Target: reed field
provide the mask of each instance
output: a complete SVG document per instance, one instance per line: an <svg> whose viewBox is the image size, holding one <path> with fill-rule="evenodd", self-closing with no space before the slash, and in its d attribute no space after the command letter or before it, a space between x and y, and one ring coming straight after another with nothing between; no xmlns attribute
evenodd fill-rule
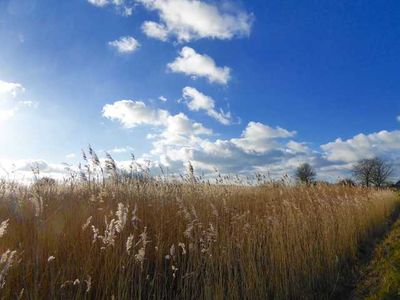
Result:
<svg viewBox="0 0 400 300"><path fill-rule="evenodd" d="M327 299L336 294L357 259L359 246L384 230L390 217L398 204L397 195L390 191L332 185L299 186L279 184L252 185L212 184L190 180L179 182L132 178L122 180L90 181L75 180L62 183L42 183L25 186L4 180L0 185L0 299Z"/></svg>

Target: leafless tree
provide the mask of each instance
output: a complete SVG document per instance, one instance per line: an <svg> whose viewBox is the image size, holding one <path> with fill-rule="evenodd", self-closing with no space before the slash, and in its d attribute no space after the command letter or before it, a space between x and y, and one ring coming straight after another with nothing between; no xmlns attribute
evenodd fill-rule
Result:
<svg viewBox="0 0 400 300"><path fill-rule="evenodd" d="M296 169L295 176L298 181L302 183L309 184L313 183L315 180L316 176L316 172L313 167L309 164L308 163L304 163L301 165Z"/></svg>
<svg viewBox="0 0 400 300"><path fill-rule="evenodd" d="M358 163L354 165L352 172L353 173L353 177L361 184L368 187L372 185L374 168L374 164L373 159L363 159L359 161L358 162Z"/></svg>
<svg viewBox="0 0 400 300"><path fill-rule="evenodd" d="M358 181L363 185L368 187L374 185L378 187L382 186L387 180L393 172L392 166L382 159L377 157L370 159L362 159L354 166L352 171L354 178Z"/></svg>
<svg viewBox="0 0 400 300"><path fill-rule="evenodd" d="M375 186L380 187L384 185L393 172L393 170L392 165L385 161L379 158L375 158L374 161L375 161L375 165L373 177L373 182Z"/></svg>

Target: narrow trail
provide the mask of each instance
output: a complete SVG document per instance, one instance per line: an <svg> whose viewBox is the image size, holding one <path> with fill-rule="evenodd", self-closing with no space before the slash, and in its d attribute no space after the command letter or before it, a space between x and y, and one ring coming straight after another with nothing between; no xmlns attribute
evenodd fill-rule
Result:
<svg viewBox="0 0 400 300"><path fill-rule="evenodd" d="M350 299L400 299L400 219L398 219L387 236L375 249L372 259L368 265L362 270L360 280Z"/></svg>
<svg viewBox="0 0 400 300"><path fill-rule="evenodd" d="M339 299L360 300L377 300L386 299L391 300L400 299L400 212L398 208L393 216L387 231L384 235L364 247L364 254L361 254L360 264L353 284L353 288L349 290L348 294Z"/></svg>

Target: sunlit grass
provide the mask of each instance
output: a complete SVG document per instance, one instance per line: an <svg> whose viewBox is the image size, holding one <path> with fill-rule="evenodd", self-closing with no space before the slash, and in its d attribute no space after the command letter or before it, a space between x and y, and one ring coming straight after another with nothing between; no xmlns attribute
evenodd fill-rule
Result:
<svg viewBox="0 0 400 300"><path fill-rule="evenodd" d="M29 187L3 182L0 186L0 231L0 253L4 253L0 265L1 298L11 299L20 297L34 299L108 298L127 299L131 298L250 299L263 299L326 298L335 292L339 282L356 258L359 245L383 229L398 200L395 194L389 191L377 191L361 188L323 185L307 186L266 185L262 186L218 185L195 183L177 183L135 179L91 183L78 181L62 184L39 184Z"/></svg>

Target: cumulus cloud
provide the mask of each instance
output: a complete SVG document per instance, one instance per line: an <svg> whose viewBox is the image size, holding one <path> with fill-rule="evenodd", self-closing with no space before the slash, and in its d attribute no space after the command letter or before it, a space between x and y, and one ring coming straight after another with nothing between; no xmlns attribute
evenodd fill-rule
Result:
<svg viewBox="0 0 400 300"><path fill-rule="evenodd" d="M32 172L32 170L37 169L41 171L42 172L50 172L55 171L59 172L64 170L64 167L59 168L59 166L53 165L48 163L44 160L38 159L34 160L18 160L13 162L15 169L15 171L25 171Z"/></svg>
<svg viewBox="0 0 400 300"><path fill-rule="evenodd" d="M400 130L390 131L391 132L384 130L379 132L366 135L361 133L348 140L343 140L339 138L332 142L320 146L324 152L324 156L330 161L339 161L349 163L355 162L364 158L371 158L375 156L393 156L393 154L398 153L400 149Z"/></svg>
<svg viewBox="0 0 400 300"><path fill-rule="evenodd" d="M88 0L88 2L95 6L102 7L103 7L109 4L111 2L107 0Z"/></svg>
<svg viewBox="0 0 400 300"><path fill-rule="evenodd" d="M152 136L152 151L137 158L141 165L154 169L161 165L168 168L169 172L176 173L183 171L188 161L192 163L198 173L203 172L210 174L217 170L223 173L230 173L247 175L259 172L269 175L273 178L279 178L286 174L292 175L295 169L302 163L306 162L311 163L317 170L318 178L328 180L339 180L351 175L351 171L354 161L350 162L329 157L335 149L330 147L320 152L308 148L305 143L293 141L292 139L296 132L282 128L269 126L258 122L249 122L239 137L228 139L212 139L212 132L201 124L190 119L185 115L181 113L174 115L168 114L164 124L155 125L158 132ZM4 163L4 160L0 162L1 167L8 166L8 170L14 170L19 177L23 176L31 177L32 167L39 167L42 175L60 178L65 175L64 166L57 164L51 164L43 160L22 160ZM399 165L400 131L381 131L381 132L365 135L372 141L369 146L375 154L391 154L395 164ZM114 153L126 153L129 147L113 148L110 152ZM118 161L118 166L125 169L130 165L132 161ZM344 143L359 139L356 137L342 142ZM331 146L338 141L326 144ZM361 158L364 152L360 152L360 156L356 159Z"/></svg>
<svg viewBox="0 0 400 300"><path fill-rule="evenodd" d="M349 139L345 140L339 138L332 142L322 145L321 144L322 154L322 158L327 161L325 166L320 171L330 170L339 174L350 174L349 170L358 160L366 158L372 158L376 156L384 158L393 164L396 176L400 175L398 171L400 164L400 130L389 131L384 130L369 134L365 134L361 133Z"/></svg>
<svg viewBox="0 0 400 300"><path fill-rule="evenodd" d="M210 97L200 92L196 89L192 87L185 87L182 92L183 94L183 99L186 100L186 103L189 109L193 111L197 111L204 110L208 115L224 125L229 125L231 122L231 112L225 112L222 110L217 111L215 108L215 101Z"/></svg>
<svg viewBox="0 0 400 300"><path fill-rule="evenodd" d="M159 126L165 123L169 116L169 112L165 110L159 109L155 109L148 107L145 103L141 101L125 100L115 101L113 104L106 104L103 108L103 116L109 119L118 121L123 124L127 128L133 128L140 125L150 125Z"/></svg>
<svg viewBox="0 0 400 300"><path fill-rule="evenodd" d="M248 153L263 153L278 147L277 139L286 138L294 136L297 133L294 131L289 131L280 127L274 128L264 124L257 122L249 122L246 128L243 132L241 138L232 139L233 143L244 151Z"/></svg>
<svg viewBox="0 0 400 300"><path fill-rule="evenodd" d="M149 10L157 12L160 20L159 23L148 21L143 24L142 29L149 37L156 38L165 41L170 36L175 38L181 42L187 42L193 40L204 38L220 39L225 40L250 35L253 17L244 11L239 9L234 9L232 5L227 5L227 1L224 5L219 5L209 2L194 0L137 0L141 3Z"/></svg>
<svg viewBox="0 0 400 300"><path fill-rule="evenodd" d="M20 99L21 95L25 92L25 89L20 83L8 82L0 80L0 121L5 121L13 118L18 111L25 108L36 108L38 105L38 103L33 101L23 100Z"/></svg>
<svg viewBox="0 0 400 300"><path fill-rule="evenodd" d="M351 175L351 169L354 163L360 159L376 156L387 158L396 165L400 165L400 130L390 131L384 131L368 134L359 134L347 140L338 139L311 150L305 142L295 140L296 131L290 130L277 126L271 126L260 122L250 121L238 136L227 139L216 138L212 130L189 118L183 113L172 114L166 110L149 107L140 101L124 100L104 106L103 115L107 118L118 121L125 127L131 128L141 125L150 125L152 132L148 137L153 145L151 151L145 154L142 159L154 161L154 165L163 165L173 172L181 172L189 160L198 172L213 173L216 168L223 173L253 174L257 172L267 173L273 178L278 178L286 174L292 175L294 171L301 163L308 162L316 168L319 178L327 180L337 180ZM215 104L213 100L192 88L185 87L183 91L185 100L189 109L207 111L215 109Z"/></svg>
<svg viewBox="0 0 400 300"><path fill-rule="evenodd" d="M212 83L227 84L230 79L230 68L225 66L223 67L218 67L215 62L211 57L197 53L195 50L189 47L183 47L178 56L175 60L167 65L168 69L175 73L182 73L191 76L192 78L203 77L208 79Z"/></svg>
<svg viewBox="0 0 400 300"><path fill-rule="evenodd" d="M250 122L240 137L226 140L223 139L211 140L193 135L177 143L164 139L159 139L153 143L153 149L151 153L163 164L171 168L181 168L188 160L198 169L211 172L216 168L223 172L251 173L255 172L256 168L282 163L295 155L286 151L286 145L278 141L294 134L284 129L273 128L263 124L254 122ZM269 129L263 131L263 135L252 135L258 130L254 127L264 127ZM254 144L253 146L245 145L250 142Z"/></svg>
<svg viewBox="0 0 400 300"><path fill-rule="evenodd" d="M132 53L137 50L140 46L140 43L134 38L130 36L125 36L113 41L112 41L108 43L111 47L115 48L119 53L123 54L127 54Z"/></svg>
<svg viewBox="0 0 400 300"><path fill-rule="evenodd" d="M287 144L288 151L295 153L308 153L310 150L306 144L305 143L301 143L290 140Z"/></svg>
<svg viewBox="0 0 400 300"><path fill-rule="evenodd" d="M296 133L279 127L275 128L256 122L250 122L247 126L240 137L224 140L225 139L210 140L199 135L207 133L201 124L197 125L197 130L190 126L191 130L184 130L185 133L190 132L190 134L179 134L180 130L174 127L167 128L162 134L154 136L153 148L151 152L152 158L156 160L161 164L173 170L181 170L188 161L192 162L196 169L211 172L216 168L224 172L236 172L240 173L253 172L259 167L282 163L292 157L300 155L288 151L284 142L282 142Z"/></svg>
<svg viewBox="0 0 400 300"><path fill-rule="evenodd" d="M168 36L168 31L165 27L164 25L155 22L149 21L145 21L142 26L142 30L147 36L158 39L164 41L166 41Z"/></svg>
<svg viewBox="0 0 400 300"><path fill-rule="evenodd" d="M294 136L297 133L294 131L289 131L283 128L279 127L274 128L267 125L265 125L259 122L249 122L249 123L243 134L244 137L250 140L255 139L262 137L266 139L282 138L286 138Z"/></svg>
<svg viewBox="0 0 400 300"><path fill-rule="evenodd" d="M5 175L10 175L11 171L13 178L19 181L29 183L33 180L35 176L33 170L39 170L40 177L45 176L51 177L56 179L60 179L64 178L67 174L64 164L60 164L50 163L42 159L26 159L12 160L0 159L0 176Z"/></svg>
<svg viewBox="0 0 400 300"><path fill-rule="evenodd" d="M5 101L14 99L20 94L24 92L25 92L25 88L20 84L18 83L8 82L0 80L0 101Z"/></svg>
<svg viewBox="0 0 400 300"><path fill-rule="evenodd" d="M112 104L108 104L103 107L103 116L109 119L119 121L125 128L133 128L142 125L150 125L162 130L161 135L153 135L149 137L160 137L171 142L178 142L184 136L211 134L211 130L206 128L200 123L195 122L182 113L172 115L166 110L148 107L143 101L121 100L122 101L117 101Z"/></svg>
<svg viewBox="0 0 400 300"><path fill-rule="evenodd" d="M228 139L211 139L213 132L202 124L192 120L182 113L172 114L165 110L149 107L140 101L122 100L104 106L103 113L104 117L120 122L124 127L133 128L139 125L149 125L156 131L148 136L152 143L152 149L145 158L167 167L175 172L181 171L189 160L199 170L210 172L217 168L223 172L251 173L261 169L274 166L276 175L278 172L278 164L285 165L290 159L307 156L304 152L306 148L304 144L287 140L297 133L280 127L273 127L257 122L249 122L239 137ZM200 95L194 92L188 103L193 110L201 109L206 111L214 109L210 99L191 99ZM195 90L185 89L189 94ZM200 97L207 97L201 94Z"/></svg>
<svg viewBox="0 0 400 300"><path fill-rule="evenodd" d="M167 98L164 96L159 96L158 99L163 102L167 102Z"/></svg>
<svg viewBox="0 0 400 300"><path fill-rule="evenodd" d="M213 132L209 129L205 128L201 123L195 122L187 117L184 113L179 113L168 117L165 130L162 135L166 138L168 138L185 135L185 136L192 135L201 135L203 134L208 135Z"/></svg>
<svg viewBox="0 0 400 300"><path fill-rule="evenodd" d="M186 164L189 160L198 172L213 173L216 169L224 173L253 174L257 172L267 173L273 178L278 178L286 174L291 175L300 164L306 162L311 163L317 170L319 178L329 180L337 180L351 175L351 169L354 162L361 158L388 154L395 164L399 164L400 154L400 131L383 131L367 135L358 135L351 139L343 141L339 139L333 142L321 146L321 152L309 149L305 143L292 140L296 132L279 127L274 127L258 122L249 122L239 137L228 139L219 139L213 140L210 136L213 132L200 124L190 119L182 113L171 115L168 111L163 124L147 120L156 127L157 133L151 136L153 148L150 152L138 158L142 165L147 165L152 168L162 165L174 173L184 170ZM63 165L51 164L42 160L20 160L8 165L9 169L15 170L19 175L30 176L32 167L38 167L43 175L61 178L65 173ZM343 155L343 143L360 150L358 156L350 160L348 155ZM111 153L126 153L128 147L110 149ZM130 161L119 163L120 168L129 165ZM157 109L146 108L156 113ZM1 166L4 167L4 161L0 161ZM340 148L334 148L338 143ZM122 117L119 121L123 124Z"/></svg>
<svg viewBox="0 0 400 300"><path fill-rule="evenodd" d="M125 16L128 16L132 15L133 11L133 5L131 0L87 0L89 3L97 7L105 7L107 6L112 5L116 8L118 12Z"/></svg>

